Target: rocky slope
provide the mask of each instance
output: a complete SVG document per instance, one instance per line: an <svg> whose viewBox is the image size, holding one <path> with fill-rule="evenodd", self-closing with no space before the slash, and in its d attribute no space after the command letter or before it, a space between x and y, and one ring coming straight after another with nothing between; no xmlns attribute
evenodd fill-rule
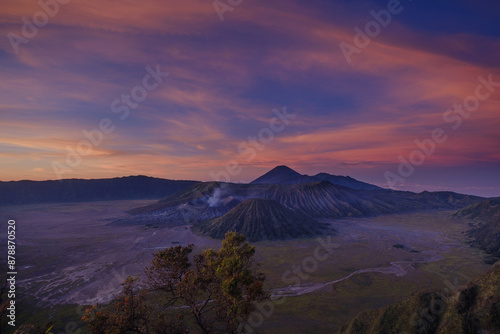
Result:
<svg viewBox="0 0 500 334"><path fill-rule="evenodd" d="M139 220L153 216L158 217L167 224L192 224L205 219L219 217L228 212L237 204L247 199L255 198L273 200L287 208L313 218L332 218L361 217L435 209L458 209L484 200L484 198L447 192L427 192L417 193L388 190L384 189L374 190L358 190L332 184L326 181L312 183L285 185L273 184L236 184L216 182L210 182L193 185L186 189L169 196L151 205L134 209L129 212L137 216L131 219Z"/></svg>
<svg viewBox="0 0 500 334"><path fill-rule="evenodd" d="M471 229L465 233L471 238L471 243L472 245L481 249L495 257L500 259L500 199L491 199L468 207L457 212L454 216L467 219L471 221ZM490 263L496 261L496 259L491 259Z"/></svg>
<svg viewBox="0 0 500 334"><path fill-rule="evenodd" d="M206 235L216 238L223 238L226 233L232 231L236 231L245 235L250 241L273 240L282 240L303 237L310 237L325 232L326 226L305 215L300 212L290 210L277 202L273 200L259 199L247 199L241 203L224 215L218 218L203 221L195 225L195 229Z"/></svg>
<svg viewBox="0 0 500 334"><path fill-rule="evenodd" d="M500 333L500 267L497 267L490 272L472 281L462 288L458 292L445 294L436 292L422 293L417 294L407 300L379 309L362 312L340 330L339 334L365 334L396 333L415 334L413 333L437 334Z"/></svg>

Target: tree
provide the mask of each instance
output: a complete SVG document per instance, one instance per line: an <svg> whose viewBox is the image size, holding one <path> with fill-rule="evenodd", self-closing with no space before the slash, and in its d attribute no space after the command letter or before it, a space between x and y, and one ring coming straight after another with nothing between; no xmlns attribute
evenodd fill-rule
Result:
<svg viewBox="0 0 500 334"><path fill-rule="evenodd" d="M185 327L182 321L182 316L172 320L166 313L154 307L155 305L147 302L147 291L139 291L137 285L139 278L128 277L122 285L123 289L116 301L107 307L102 307L95 305L91 308L86 309L86 313L81 319L87 323L90 333L97 334L123 334L127 333L146 334L152 333L163 334L177 334L186 333Z"/></svg>
<svg viewBox="0 0 500 334"><path fill-rule="evenodd" d="M255 272L255 265L254 261L255 247L248 244L245 236L234 232L228 232L225 237L220 250L206 250L195 256L191 256L194 245L170 247L154 254L150 266L146 268L147 282L147 290L138 296L132 285L137 281L126 281L122 294L112 311L103 311L96 307L89 309L84 319L87 323L91 332L95 334L108 333L175 333L198 332L205 334L220 333L236 333L239 324L246 321L258 302L264 301L270 298L269 294L263 290L263 284L266 278L264 274ZM123 304L124 300L128 300L129 304ZM193 257L193 264L189 261Z"/></svg>
<svg viewBox="0 0 500 334"><path fill-rule="evenodd" d="M124 290L115 302L113 311L105 310L101 309L96 305L86 310L86 314L81 318L87 323L91 333L115 334L122 333L149 333L148 322L151 313L144 302L145 296L145 292L138 292L135 283L140 279L136 278L128 277L122 285Z"/></svg>

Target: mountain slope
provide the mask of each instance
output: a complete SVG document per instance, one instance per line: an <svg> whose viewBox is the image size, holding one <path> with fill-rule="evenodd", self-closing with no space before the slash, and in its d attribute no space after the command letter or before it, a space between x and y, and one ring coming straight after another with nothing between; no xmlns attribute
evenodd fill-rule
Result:
<svg viewBox="0 0 500 334"><path fill-rule="evenodd" d="M287 208L294 210L315 218L336 218L373 216L383 214L399 213L435 209L459 209L485 199L478 197L447 192L423 192L418 194L410 192L395 191L383 189L377 190L356 190L346 187L334 185L326 181L312 183L287 185L253 184L236 184L213 182L197 184L177 193L149 206L133 209L132 213L144 213L159 212L183 205L189 208L220 207L232 199L242 201L246 199L255 198L274 200Z"/></svg>
<svg viewBox="0 0 500 334"><path fill-rule="evenodd" d="M383 189L377 186L363 182L357 180L347 176L338 176L325 173L320 173L314 176L303 175L286 166L278 166L251 182L250 184L272 184L289 185L327 181L333 184L348 187L354 189L361 189L366 190Z"/></svg>
<svg viewBox="0 0 500 334"><path fill-rule="evenodd" d="M438 192L434 193L426 192L417 194L410 192L395 191L382 189L373 191L355 190L350 188L334 185L326 181L316 183L280 186L272 186L261 194L261 198L273 199L287 207L303 211L304 213L317 218L336 218L373 216L383 214L396 213L435 209L452 209L466 206L481 200L481 198L448 192Z"/></svg>
<svg viewBox="0 0 500 334"><path fill-rule="evenodd" d="M475 221L474 227L467 232L468 235L471 239L471 244L500 259L500 199L491 199L468 207L457 212L454 216ZM491 259L491 263L495 261L495 259Z"/></svg>
<svg viewBox="0 0 500 334"><path fill-rule="evenodd" d="M120 178L87 180L81 179L68 179L56 181L20 181L0 182L0 205L14 205L38 203L67 202L99 201L104 200L145 199L158 199L169 195L199 182L195 181L178 181L142 176L132 176Z"/></svg>
<svg viewBox="0 0 500 334"><path fill-rule="evenodd" d="M314 183L315 182L327 181L333 184L354 189L362 189L366 190L383 189L372 184L359 181L348 176L331 175L326 173L320 173L314 176L303 175L286 166L278 166L268 172L260 177L249 183L252 184L279 184L283 185L288 184Z"/></svg>
<svg viewBox="0 0 500 334"><path fill-rule="evenodd" d="M326 173L320 173L312 177L318 180L328 181L333 184L338 185L345 186L354 189L368 190L383 189L375 185L359 181L355 179L348 176L343 176L333 175Z"/></svg>
<svg viewBox="0 0 500 334"><path fill-rule="evenodd" d="M236 231L245 235L250 241L273 240L281 240L302 237L310 237L322 232L324 232L325 226L299 212L295 212L272 200L258 199L247 199L221 217L204 221L195 225L195 229L206 235L216 238L223 238L226 233L230 231Z"/></svg>
<svg viewBox="0 0 500 334"><path fill-rule="evenodd" d="M313 182L318 181L312 177L305 175L303 175L286 166L281 165L274 168L260 177L251 182L250 184L293 184Z"/></svg>
<svg viewBox="0 0 500 334"><path fill-rule="evenodd" d="M497 267L490 272L477 278L454 294L445 295L434 292L417 294L407 300L379 309L362 312L340 330L339 334L364 334L397 333L451 334L464 333L500 333L500 267Z"/></svg>
<svg viewBox="0 0 500 334"><path fill-rule="evenodd" d="M454 214L454 216L468 219L475 220L482 222L495 221L500 221L500 198L494 198L472 205L460 210Z"/></svg>

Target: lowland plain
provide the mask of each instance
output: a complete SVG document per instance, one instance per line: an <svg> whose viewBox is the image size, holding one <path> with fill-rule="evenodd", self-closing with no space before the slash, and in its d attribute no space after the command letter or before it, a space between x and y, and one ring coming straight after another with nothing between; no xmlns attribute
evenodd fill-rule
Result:
<svg viewBox="0 0 500 334"><path fill-rule="evenodd" d="M467 230L469 222L452 216L453 210L435 210L373 217L335 220L323 219L335 232L330 233L331 242L339 246L330 254L322 250L322 259L315 267L305 259L313 257L319 244L318 237L327 240L327 235L304 239L255 242L258 269L267 275L267 286L275 297L287 296L268 313L263 315L258 330L265 333L303 333L337 330L360 311L383 306L409 297L417 291L455 289L490 268L484 263L485 253L469 246L463 231ZM85 305L110 302L120 291L121 284L126 277L141 275L156 250L176 245L194 244L198 252L202 249L220 247L220 241L193 233L190 225L170 227L114 224L116 220L126 216L129 209L154 203L153 201L135 200L53 204L39 204L3 207L2 218L17 220L17 257L20 321L54 320L55 328L63 330L68 323L74 323L84 334L86 330L80 319Z"/></svg>

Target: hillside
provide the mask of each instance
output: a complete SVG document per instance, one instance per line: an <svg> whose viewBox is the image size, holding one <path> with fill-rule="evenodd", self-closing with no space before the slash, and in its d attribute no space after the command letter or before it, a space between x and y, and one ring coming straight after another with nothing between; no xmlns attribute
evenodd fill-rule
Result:
<svg viewBox="0 0 500 334"><path fill-rule="evenodd" d="M471 229L466 233L471 239L472 245L481 249L495 257L500 258L500 199L491 199L468 207L457 212L454 216L470 220L474 222ZM494 258L489 262L495 262Z"/></svg>
<svg viewBox="0 0 500 334"><path fill-rule="evenodd" d="M455 293L445 294L434 292L416 294L408 300L397 303L384 308L362 312L340 330L340 334L416 333L435 334L500 333L500 267L496 267L494 270L472 281Z"/></svg>
<svg viewBox="0 0 500 334"><path fill-rule="evenodd" d="M214 238L223 238L225 234L230 231L235 231L246 235L250 241L273 240L282 240L303 237L310 237L325 231L325 226L319 223L307 216L299 212L295 212L272 200L258 199L247 199L241 203L224 215L218 218L206 220L195 225L195 229L203 234L208 235Z"/></svg>
<svg viewBox="0 0 500 334"><path fill-rule="evenodd" d="M483 198L449 192L427 192L417 193L388 190L384 189L366 191L335 185L325 181L312 183L287 185L269 184L235 184L216 182L212 182L197 184L148 206L134 209L130 212L137 214L142 214L182 209L185 211L202 212L204 207L217 207L227 212L232 208L224 205L232 200L241 201L251 198L257 198L273 200L289 208L315 218L336 218L373 216L383 214L399 213L435 209L456 209L465 207L474 203L480 202Z"/></svg>
<svg viewBox="0 0 500 334"><path fill-rule="evenodd" d="M480 222L496 221L500 221L500 198L494 198L474 204L458 211L453 216L474 220Z"/></svg>
<svg viewBox="0 0 500 334"><path fill-rule="evenodd" d="M417 193L387 190L383 189L370 191L356 190L350 188L334 185L326 181L316 183L287 186L275 186L264 194L263 198L273 199L288 207L296 208L311 216L319 218L330 218L359 217L434 209L452 209L466 206L479 200L477 197L447 192L439 192L433 193L427 192Z"/></svg>
<svg viewBox="0 0 500 334"><path fill-rule="evenodd" d="M314 178L307 176L301 174L286 166L282 165L283 166L278 166L251 182L251 184L294 184L312 182L316 181Z"/></svg>
<svg viewBox="0 0 500 334"><path fill-rule="evenodd" d="M357 180L348 176L343 176L333 175L326 173L320 173L314 176L305 175L301 174L286 166L278 166L251 182L250 184L268 184L291 185L306 183L312 183L316 182L327 181L333 184L348 187L352 189L372 190L381 188L377 186Z"/></svg>
<svg viewBox="0 0 500 334"><path fill-rule="evenodd" d="M199 182L195 181L178 181L142 176L130 176L120 178L87 180L81 179L67 179L56 181L20 181L0 182L0 205L15 205L39 203L70 202L77 202L111 200L148 199L158 199L167 196L184 189Z"/></svg>
<svg viewBox="0 0 500 334"><path fill-rule="evenodd" d="M368 190L383 189L375 185L360 181L353 178L349 176L345 176L333 175L326 173L320 173L312 177L315 179L321 181L327 181L333 184L348 187L354 189Z"/></svg>

